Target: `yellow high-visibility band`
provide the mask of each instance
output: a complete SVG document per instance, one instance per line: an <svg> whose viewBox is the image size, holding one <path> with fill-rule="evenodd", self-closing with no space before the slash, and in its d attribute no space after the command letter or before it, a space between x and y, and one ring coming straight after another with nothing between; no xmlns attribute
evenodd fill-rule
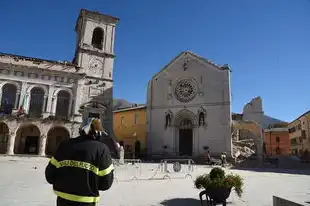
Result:
<svg viewBox="0 0 310 206"><path fill-rule="evenodd" d="M98 203L100 199L100 197L83 196L75 195L62 192L54 190L54 192L58 197L71 201L83 203Z"/></svg>
<svg viewBox="0 0 310 206"><path fill-rule="evenodd" d="M114 168L112 163L108 168L107 168L103 170L99 170L99 168L89 163L80 161L73 160L69 160L57 161L53 156L50 160L50 163L56 167L56 168L67 167L74 167L83 169L88 170L94 173L99 176L103 176L108 175Z"/></svg>

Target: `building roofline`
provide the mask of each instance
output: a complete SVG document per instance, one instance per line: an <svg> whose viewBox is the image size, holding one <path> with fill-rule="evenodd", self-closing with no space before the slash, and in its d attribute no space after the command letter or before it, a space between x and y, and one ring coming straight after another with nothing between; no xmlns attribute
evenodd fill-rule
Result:
<svg viewBox="0 0 310 206"><path fill-rule="evenodd" d="M158 72L153 75L152 78L153 79L157 76L162 72L164 71L172 64L178 59L184 55L189 54L198 59L206 63L216 67L218 70L222 71L227 70L231 71L231 70L227 64L221 65L223 66L218 65L211 61L203 57L198 55L191 51L184 51L182 52L176 56Z"/></svg>
<svg viewBox="0 0 310 206"><path fill-rule="evenodd" d="M283 132L287 131L288 133L288 128L272 128L270 129L264 129L264 132Z"/></svg>
<svg viewBox="0 0 310 206"><path fill-rule="evenodd" d="M101 18L101 19L103 18L107 20L109 23L109 21L114 23L117 24L120 20L119 18L109 15L104 14L96 11L92 11L85 9L81 9L78 17L76 22L75 31L77 30L77 26L80 19L81 18L85 16L97 18Z"/></svg>
<svg viewBox="0 0 310 206"><path fill-rule="evenodd" d="M113 113L123 112L132 110L143 109L147 107L148 106L144 105L143 106L129 107L123 108L118 110L114 110Z"/></svg>
<svg viewBox="0 0 310 206"><path fill-rule="evenodd" d="M290 124L294 122L300 118L308 114L309 112L310 114L310 110L309 110L305 112L301 115L289 123Z"/></svg>
<svg viewBox="0 0 310 206"><path fill-rule="evenodd" d="M78 67L78 66L70 62L65 62L53 60L41 59L42 58L28 57L15 54L12 54L0 52L0 57L5 56L9 57L16 58L19 60L33 61L43 63L43 62L47 62L55 64L65 65L67 66Z"/></svg>

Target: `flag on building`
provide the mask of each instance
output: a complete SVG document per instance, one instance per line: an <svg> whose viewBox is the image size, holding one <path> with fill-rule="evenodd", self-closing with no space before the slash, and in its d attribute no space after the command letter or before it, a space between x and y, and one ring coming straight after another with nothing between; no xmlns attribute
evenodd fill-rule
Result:
<svg viewBox="0 0 310 206"><path fill-rule="evenodd" d="M27 96L24 96L21 104L18 109L17 114L20 115L25 113L25 97Z"/></svg>

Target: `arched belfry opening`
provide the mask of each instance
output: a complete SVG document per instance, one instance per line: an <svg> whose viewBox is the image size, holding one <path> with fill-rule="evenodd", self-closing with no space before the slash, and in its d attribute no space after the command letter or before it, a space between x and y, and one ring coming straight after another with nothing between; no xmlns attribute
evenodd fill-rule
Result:
<svg viewBox="0 0 310 206"><path fill-rule="evenodd" d="M102 29L98 27L94 29L92 37L92 43L91 43L93 47L101 50L103 49L103 41L104 33L103 29Z"/></svg>

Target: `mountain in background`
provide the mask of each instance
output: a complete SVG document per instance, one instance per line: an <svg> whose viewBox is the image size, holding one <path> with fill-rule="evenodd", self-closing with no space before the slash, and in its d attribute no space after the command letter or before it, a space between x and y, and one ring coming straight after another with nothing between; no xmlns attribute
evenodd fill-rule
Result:
<svg viewBox="0 0 310 206"><path fill-rule="evenodd" d="M116 110L124 108L129 107L135 103L131 103L126 100L122 99L113 99L113 110Z"/></svg>
<svg viewBox="0 0 310 206"><path fill-rule="evenodd" d="M121 109L131 107L134 105L139 105L137 106L144 105L145 104L139 104L128 102L127 100L121 99L113 99L113 110ZM278 123L285 123L284 121L265 115L264 115L262 122L262 127L264 128L268 128L269 125L272 125Z"/></svg>
<svg viewBox="0 0 310 206"><path fill-rule="evenodd" d="M266 127L267 129L269 125L273 125L279 123L286 123L286 122L272 117L265 115L264 116L262 122L262 127L266 129Z"/></svg>

